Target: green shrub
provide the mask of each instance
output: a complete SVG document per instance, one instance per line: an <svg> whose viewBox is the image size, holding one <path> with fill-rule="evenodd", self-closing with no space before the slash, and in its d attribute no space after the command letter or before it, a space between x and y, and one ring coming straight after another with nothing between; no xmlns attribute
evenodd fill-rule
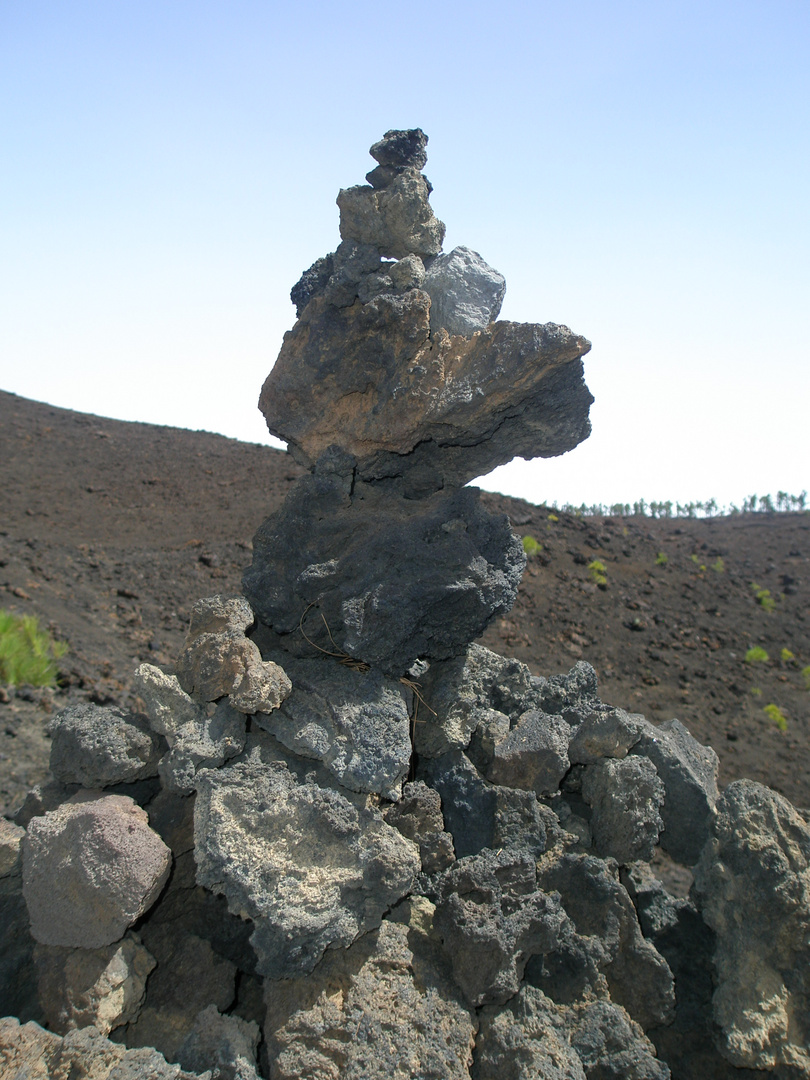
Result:
<svg viewBox="0 0 810 1080"><path fill-rule="evenodd" d="M763 711L767 714L770 720L784 733L787 729L787 719L777 705L771 703L764 707Z"/></svg>
<svg viewBox="0 0 810 1080"><path fill-rule="evenodd" d="M559 517L555 514L553 513L549 513L548 517L548 521L554 523L555 523L559 521Z"/></svg>
<svg viewBox="0 0 810 1080"><path fill-rule="evenodd" d="M599 587L603 589L607 587L606 566L599 560L593 560L588 566L588 570L592 581Z"/></svg>
<svg viewBox="0 0 810 1080"><path fill-rule="evenodd" d="M755 646L747 650L745 657L745 663L767 663L769 660L769 656L765 649L759 646Z"/></svg>
<svg viewBox="0 0 810 1080"><path fill-rule="evenodd" d="M761 697L763 692L759 687L752 687L750 690L750 694L755 697Z"/></svg>
<svg viewBox="0 0 810 1080"><path fill-rule="evenodd" d="M783 647L780 653L780 658L783 663L788 663L795 660L795 655L788 647Z"/></svg>
<svg viewBox="0 0 810 1080"><path fill-rule="evenodd" d="M522 537L522 544L525 554L530 558L532 557L542 550L542 546L532 535L526 535Z"/></svg>
<svg viewBox="0 0 810 1080"><path fill-rule="evenodd" d="M810 691L810 664L801 670L801 675L803 679L805 686L806 690Z"/></svg>
<svg viewBox="0 0 810 1080"><path fill-rule="evenodd" d="M712 565L713 570L718 573L725 573L725 568L724 561L722 557L718 556L716 560Z"/></svg>
<svg viewBox="0 0 810 1080"><path fill-rule="evenodd" d="M37 618L30 616L18 616L0 609L0 682L11 685L54 686L57 673L57 662L67 651L67 643L53 640L47 632L39 630Z"/></svg>
<svg viewBox="0 0 810 1080"><path fill-rule="evenodd" d="M659 552L654 563L658 566L666 566L668 562L668 556L663 552Z"/></svg>
<svg viewBox="0 0 810 1080"><path fill-rule="evenodd" d="M766 612L771 612L775 609L776 603L769 590L761 587L757 583L751 582L751 588L754 592L756 601Z"/></svg>

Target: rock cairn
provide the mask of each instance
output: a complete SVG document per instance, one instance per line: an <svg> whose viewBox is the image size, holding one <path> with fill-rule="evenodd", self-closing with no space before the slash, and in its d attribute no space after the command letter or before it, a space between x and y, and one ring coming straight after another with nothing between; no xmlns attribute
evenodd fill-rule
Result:
<svg viewBox="0 0 810 1080"><path fill-rule="evenodd" d="M810 828L804 816L775 792L745 780L717 790L717 758L676 720L659 725L600 701L595 673L587 662L547 679L470 641L488 620L512 603L523 555L505 520L485 514L464 481L513 455L557 454L586 436L588 403L579 360L588 344L562 327L495 323L504 280L468 248L441 255L444 228L429 209L423 133L388 132L371 150L378 163L365 185L340 194L342 244L308 271L292 292L300 316L261 395L269 425L312 470L258 534L242 597L211 597L195 604L185 649L171 674L144 663L136 672L143 713L91 705L68 708L52 721L52 782L30 793L14 821L0 820L0 1016L0 1077L102 1080L411 1080L653 1080L810 1075ZM692 888L668 891L655 868L662 867Z"/></svg>

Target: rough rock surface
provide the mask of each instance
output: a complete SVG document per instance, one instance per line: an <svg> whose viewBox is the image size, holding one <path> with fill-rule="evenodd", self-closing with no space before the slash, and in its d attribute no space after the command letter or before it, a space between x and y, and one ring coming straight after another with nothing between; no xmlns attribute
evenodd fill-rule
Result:
<svg viewBox="0 0 810 1080"><path fill-rule="evenodd" d="M344 787L359 792L375 792L396 801L409 768L411 753L408 689L401 683L385 677L378 671L360 672L335 663L331 658L285 661L285 668L295 687L279 709L267 717L257 716L256 722L277 737L286 747L304 757L322 761Z"/></svg>
<svg viewBox="0 0 810 1080"><path fill-rule="evenodd" d="M653 764L649 759L632 756L621 760L608 758L586 768L582 782L582 794L585 801L592 808L591 828L596 849L600 856L614 858L621 866L639 860L650 862L663 825L660 813L666 791Z"/></svg>
<svg viewBox="0 0 810 1080"><path fill-rule="evenodd" d="M408 892L420 867L416 846L384 822L378 811L357 809L338 793L311 783L299 784L286 768L245 763L199 774L195 819L195 837L198 883L225 895L231 911L255 922L252 940L257 956L259 973L272 978L287 978L312 969L328 947L347 946L359 935L379 925L385 911Z"/></svg>
<svg viewBox="0 0 810 1080"><path fill-rule="evenodd" d="M97 949L115 942L154 903L168 876L172 856L158 836L149 828L147 814L128 797L88 792L74 796L65 804L30 823L23 844L23 890L30 917L32 936L42 944Z"/></svg>
<svg viewBox="0 0 810 1080"><path fill-rule="evenodd" d="M447 868L455 859L452 836L444 830L444 821L441 810L441 799L438 792L420 781L405 784L401 800L395 805L383 811L386 821L409 839L418 844L422 869L426 874L434 874Z"/></svg>
<svg viewBox="0 0 810 1080"><path fill-rule="evenodd" d="M136 1018L145 997L146 979L157 963L136 935L130 932L120 941L99 949L70 949L58 946L37 945L34 956L38 974L38 994L50 1029L61 1035L72 1029L94 1026L104 1035Z"/></svg>
<svg viewBox="0 0 810 1080"><path fill-rule="evenodd" d="M810 825L782 796L754 782L743 780L730 784L720 800L712 835L694 872L704 918L718 936L714 959L717 985L713 1001L715 1020L722 1032L721 1052L736 1066L758 1069L784 1068L786 1076L810 1075L810 865Z"/></svg>
<svg viewBox="0 0 810 1080"><path fill-rule="evenodd" d="M257 1046L260 1034L258 1023L246 1021L237 1016L222 1016L215 1006L211 1005L200 1011L191 1030L177 1051L177 1059L184 1069L201 1073L211 1067L218 1069L221 1080L258 1080L256 1069Z"/></svg>
<svg viewBox="0 0 810 1080"><path fill-rule="evenodd" d="M272 434L290 443L300 463L312 466L330 446L337 445L356 459L358 480L377 480L421 470L429 490L461 485L516 457L553 457L569 451L590 435L588 412L592 399L583 380L582 356L590 349L590 342L558 324L491 323L471 338L441 334L431 339L430 297L418 288L399 295L385 294L338 309L325 296L313 298L286 337L276 364L264 384L260 404Z"/></svg>
<svg viewBox="0 0 810 1080"><path fill-rule="evenodd" d="M539 796L554 793L570 766L567 750L571 732L570 726L561 717L548 715L538 710L529 710L521 715L506 737L495 743L492 762L486 776L495 783L535 791Z"/></svg>
<svg viewBox="0 0 810 1080"><path fill-rule="evenodd" d="M442 328L449 334L470 337L475 331L485 329L499 314L506 288L505 278L485 262L478 253L462 246L431 260L422 287L431 299L430 321L431 333L435 335Z"/></svg>
<svg viewBox="0 0 810 1080"><path fill-rule="evenodd" d="M159 764L159 773L164 786L169 791L188 793L194 789L196 775L199 770L209 767L217 767L242 752L246 739L245 718L242 713L231 707L230 700L222 699L210 714L201 710L197 717L177 728L171 737L172 747Z"/></svg>
<svg viewBox="0 0 810 1080"><path fill-rule="evenodd" d="M556 949L567 920L557 897L537 887L533 857L523 853L485 851L478 855L460 859L442 877L434 920L435 929L441 937L456 979L472 1006L504 1002L518 991L528 956L548 953Z"/></svg>
<svg viewBox="0 0 810 1080"><path fill-rule="evenodd" d="M718 795L717 778L719 763L716 753L709 747L700 745L676 718L656 726L645 723L642 733L632 752L646 756L652 761L665 788L665 799L661 811L664 827L660 845L678 861L686 865L696 863L710 834L711 824Z"/></svg>
<svg viewBox="0 0 810 1080"><path fill-rule="evenodd" d="M420 915L429 924L432 905L423 898L414 898L407 912L397 912L397 917L410 914L410 923L385 921L379 930L363 937L346 950L330 950L311 976L268 985L265 1035L269 1043L272 1076L278 1080L360 1080L364 1078L393 1078L397 1080L467 1080L476 1023L438 956L438 947L418 921Z"/></svg>
<svg viewBox="0 0 810 1080"><path fill-rule="evenodd" d="M205 711L186 694L175 675L168 675L155 665L141 664L134 673L133 680L136 690L145 704L146 713L153 731L165 736L171 746L174 742L175 732L188 723L199 721Z"/></svg>
<svg viewBox="0 0 810 1080"><path fill-rule="evenodd" d="M167 1063L164 1057L153 1049L131 1049L110 1041L92 1026L73 1031L62 1037L31 1022L22 1025L14 1018L0 1019L0 1075L11 1080L120 1080L214 1080L209 1070L202 1074L186 1072L177 1065Z"/></svg>
<svg viewBox="0 0 810 1080"><path fill-rule="evenodd" d="M49 726L52 742L50 766L54 776L63 784L78 784L87 788L102 788L121 783L126 783L157 775L158 763L166 748L165 742L151 731L145 719L111 706L104 707L90 703L71 706L58 714Z"/></svg>
<svg viewBox="0 0 810 1080"><path fill-rule="evenodd" d="M495 615L511 608L525 563L524 553L507 520L484 513L472 488L415 502L388 498L372 485L355 486L351 495L351 477L344 460L324 462L314 475L301 481L289 496L283 509L264 523L254 538L253 562L244 575L245 590L260 619L284 638L284 646L313 657L317 651L298 630L306 615L305 631L319 649L354 657L399 678L418 657L450 657L462 649Z"/></svg>

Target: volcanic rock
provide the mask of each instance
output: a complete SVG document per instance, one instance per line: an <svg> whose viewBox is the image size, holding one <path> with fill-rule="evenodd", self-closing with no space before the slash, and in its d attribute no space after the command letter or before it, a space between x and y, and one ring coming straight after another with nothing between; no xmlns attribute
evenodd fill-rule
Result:
<svg viewBox="0 0 810 1080"><path fill-rule="evenodd" d="M810 825L781 795L749 779L730 783L720 799L711 835L695 871L695 882L704 918L716 934L714 1017L722 1032L721 1052L735 1066L756 1069L783 1069L786 1077L810 1074L808 1043L810 999Z"/></svg>
<svg viewBox="0 0 810 1080"><path fill-rule="evenodd" d="M23 890L30 917L32 936L42 944L97 949L119 940L125 932L155 901L169 875L171 852L149 827L146 813L128 797L91 792L81 792L60 807L31 821L23 844Z"/></svg>
<svg viewBox="0 0 810 1080"><path fill-rule="evenodd" d="M102 788L121 783L126 783L157 775L159 761L166 749L165 741L150 730L145 718L127 713L116 707L103 707L89 703L74 705L57 714L49 726L52 741L50 763L52 773L62 784L77 784L87 788Z"/></svg>
<svg viewBox="0 0 810 1080"><path fill-rule="evenodd" d="M622 866L640 859L649 862L653 857L655 847L664 824L660 814L665 795L665 789L653 764L649 759L633 756L620 760L607 758L586 768L582 783L582 794L585 802L592 807L591 827L596 850L600 856L613 858Z"/></svg>
<svg viewBox="0 0 810 1080"><path fill-rule="evenodd" d="M469 337L476 331L485 329L499 314L506 288L505 278L485 262L478 253L464 247L457 247L450 253L439 255L431 260L424 282L421 286L431 299L430 320L431 334L435 336L440 329L446 330L448 334Z"/></svg>
<svg viewBox="0 0 810 1080"><path fill-rule="evenodd" d="M247 1022L235 1015L222 1016L215 1006L211 1005L200 1011L191 1030L177 1051L177 1060L186 1069L201 1073L210 1067L217 1069L219 1080L258 1080L256 1069L257 1046L260 1034L258 1025L254 1022Z"/></svg>
<svg viewBox="0 0 810 1080"><path fill-rule="evenodd" d="M384 912L409 891L420 865L416 846L384 822L378 811L358 809L336 791L323 789L314 783L299 784L285 767L248 762L198 774L195 814L195 853L198 883L226 896L230 910L256 923L251 940L258 958L257 971L272 978L286 978L313 970L326 949L349 945L358 935L379 926Z"/></svg>

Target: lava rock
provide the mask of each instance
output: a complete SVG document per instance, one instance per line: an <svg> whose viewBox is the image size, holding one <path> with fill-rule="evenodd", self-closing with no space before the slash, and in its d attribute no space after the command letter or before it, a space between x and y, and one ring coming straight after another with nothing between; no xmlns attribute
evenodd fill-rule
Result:
<svg viewBox="0 0 810 1080"><path fill-rule="evenodd" d="M81 792L56 809L30 822L23 844L23 890L29 913L33 938L42 944L97 949L119 940L125 932L153 903L167 880L172 855L157 835L149 828L147 814L129 798L97 792Z"/></svg>
<svg viewBox="0 0 810 1080"><path fill-rule="evenodd" d="M151 731L145 718L116 707L88 703L70 706L57 714L48 727L51 738L50 769L57 780L64 784L78 784L87 788L104 788L115 784L131 782L157 775L159 761L166 748L164 740Z"/></svg>
<svg viewBox="0 0 810 1080"><path fill-rule="evenodd" d="M638 860L651 861L655 847L664 824L660 814L665 794L665 789L652 762L647 758L632 756L621 760L609 758L586 768L582 782L582 795L585 802L592 807L591 828L597 852L600 856L613 858L622 866Z"/></svg>
<svg viewBox="0 0 810 1080"><path fill-rule="evenodd" d="M422 1080L468 1080L476 1021L449 977L435 942L412 919L411 924L385 920L379 929L363 936L347 949L329 950L311 976L266 985L267 1014L264 1030L268 1045L272 1076L278 1080L299 1080L303 1077L387 1080L391 1077L418 1077ZM408 905L422 913L427 901Z"/></svg>
<svg viewBox="0 0 810 1080"><path fill-rule="evenodd" d="M717 780L719 761L713 749L698 743L676 718L655 726L645 722L639 739L632 749L633 754L646 756L652 761L665 788L665 800L660 812L665 826L660 839L661 846L677 861L689 866L696 863L710 834L715 805L719 795Z"/></svg>
<svg viewBox="0 0 810 1080"><path fill-rule="evenodd" d="M416 846L385 822L377 811L357 808L336 791L323 789L315 783L299 783L285 767L246 762L198 774L195 814L195 853L198 883L226 896L230 910L256 924L251 940L258 958L257 971L268 978L287 978L312 970L328 947L347 946L359 935L378 926L385 911L409 891L420 865Z"/></svg>
<svg viewBox="0 0 810 1080"><path fill-rule="evenodd" d="M406 687L377 671L359 672L336 663L333 659L286 660L286 669L295 687L281 707L269 717L257 716L256 722L274 735L288 748L304 757L322 761L343 786L355 791L380 793L387 799L398 800L402 782L408 772L412 750Z"/></svg>
<svg viewBox="0 0 810 1080"><path fill-rule="evenodd" d="M394 175L375 172L379 182L384 176L388 181L383 187L357 186L341 190L336 198L340 212L340 231L341 239L372 246L385 257L400 259L410 254L428 256L440 253L445 233L445 225L436 218L429 203L430 187L418 168L409 165Z"/></svg>
<svg viewBox="0 0 810 1080"><path fill-rule="evenodd" d="M444 821L441 809L441 798L438 792L421 781L415 781L404 786L401 801L382 812L385 820L407 838L418 844L423 873L434 874L447 868L455 859L452 836L444 830Z"/></svg>
<svg viewBox="0 0 810 1080"><path fill-rule="evenodd" d="M312 656L316 649L362 661L398 678L420 657L446 658L462 650L499 613L511 608L526 560L521 543L511 532L507 518L488 514L478 503L478 490L466 489L413 503L391 495L372 485L355 485L351 496L351 466L325 462L321 470L299 482L280 511L263 524L254 538L253 562L243 576L244 589L261 621L285 638L284 647ZM314 607L323 618L305 622L308 641L298 632L305 615Z"/></svg>
<svg viewBox="0 0 810 1080"><path fill-rule="evenodd" d="M537 710L531 710L522 714L507 736L495 744L493 760L487 775L492 782L534 791L539 795L554 794L570 766L567 752L571 729L561 717L549 715Z"/></svg>
<svg viewBox="0 0 810 1080"><path fill-rule="evenodd" d="M59 946L37 945L34 956L38 977L39 998L50 1029L62 1035L73 1029L93 1026L103 1035L137 1018L145 996L146 981L156 962L135 933L128 932L122 940L99 949L71 949Z"/></svg>
<svg viewBox="0 0 810 1080"><path fill-rule="evenodd" d="M557 946L567 919L558 898L537 887L534 859L527 852L486 852L458 860L442 877L434 919L435 929L441 937L457 983L472 1006L503 1003L518 992L526 963L530 956L550 952Z"/></svg>
<svg viewBox="0 0 810 1080"><path fill-rule="evenodd" d="M431 298L430 321L431 333L435 335L441 328L451 335L461 335L468 338L476 331L484 329L498 317L506 289L505 278L485 262L478 253L466 247L457 247L448 253L437 255L430 263L422 287Z"/></svg>
<svg viewBox="0 0 810 1080"><path fill-rule="evenodd" d="M720 1048L725 1058L739 1068L783 1071L786 1076L810 1075L806 1022L810 1010L810 824L781 795L749 779L730 783L719 801L712 834L695 869L695 886L704 920L716 932L714 1018L722 1033Z"/></svg>
<svg viewBox="0 0 810 1080"><path fill-rule="evenodd" d="M581 721L574 730L568 749L568 755L572 764L595 765L604 758L623 759L638 741L644 728L638 718L619 709L611 708L605 711L594 712Z"/></svg>
<svg viewBox="0 0 810 1080"><path fill-rule="evenodd" d="M221 766L224 762L238 755L244 749L246 738L245 716L230 706L230 698L219 702L211 715L204 711L200 711L197 718L177 728L172 737L172 748L159 764L159 772L163 785L168 791L187 794L194 790L197 772L204 768Z"/></svg>
<svg viewBox="0 0 810 1080"><path fill-rule="evenodd" d="M312 298L284 340L279 356L262 389L259 404L271 433L287 442L299 462L311 467L332 444L355 456L359 480L405 477L416 472L430 490L461 485L514 458L553 457L569 451L589 435L588 410L593 399L584 384L581 358L590 348L589 341L556 324L492 323L470 338L441 332L431 340L430 299L425 291L414 288L399 295L383 293L366 302L336 308L327 295Z"/></svg>
<svg viewBox="0 0 810 1080"><path fill-rule="evenodd" d="M186 1070L200 1072L212 1066L218 1071L218 1080L259 1080L256 1065L257 1048L260 1034L259 1027L255 1022L247 1022L234 1015L222 1016L214 1005L210 1005L199 1013L191 1030L178 1049L176 1055L177 1060Z"/></svg>
<svg viewBox="0 0 810 1080"><path fill-rule="evenodd" d="M569 1043L569 1034L562 1011L538 989L526 985L505 1007L488 1006L481 1010L479 1032L476 1042L474 1063L470 1075L473 1080L535 1080L541 1076L544 1080L586 1080L586 1075L579 1057Z"/></svg>
<svg viewBox="0 0 810 1080"><path fill-rule="evenodd" d="M194 702L182 688L175 675L168 675L155 665L141 664L136 670L133 677L133 686L144 702L146 713L153 731L165 736L171 746L174 742L175 732L186 724L199 721L205 714L198 704Z"/></svg>

